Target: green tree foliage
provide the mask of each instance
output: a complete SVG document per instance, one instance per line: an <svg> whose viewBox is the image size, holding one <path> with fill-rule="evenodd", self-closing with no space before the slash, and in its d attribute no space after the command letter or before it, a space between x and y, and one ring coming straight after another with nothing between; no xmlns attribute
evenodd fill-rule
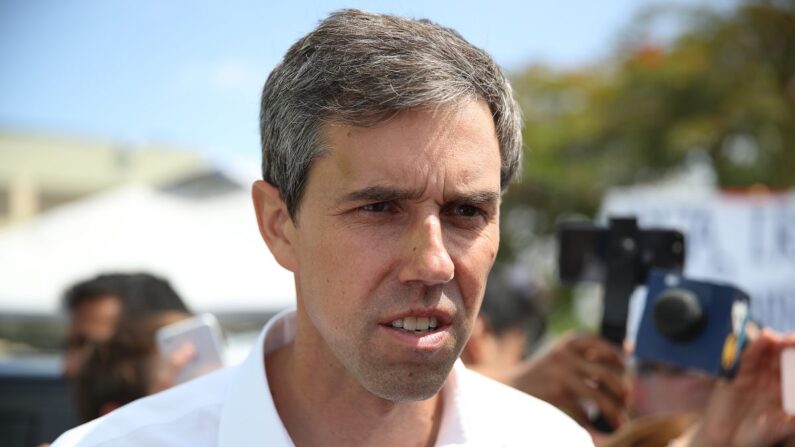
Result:
<svg viewBox="0 0 795 447"><path fill-rule="evenodd" d="M643 15L629 32L628 45L618 50L610 62L595 67L561 72L538 66L530 67L514 78L515 93L524 111L526 153L523 181L514 186L506 198L506 209L526 205L534 210L536 233L551 233L555 220L566 213L594 214L607 187L654 181L679 168L695 155L711 160L720 187L742 189L761 184L774 190L795 186L795 1L760 0L743 2L732 11L678 10L677 16L683 24L677 36L666 45L653 45L642 32L671 11L658 11Z"/></svg>

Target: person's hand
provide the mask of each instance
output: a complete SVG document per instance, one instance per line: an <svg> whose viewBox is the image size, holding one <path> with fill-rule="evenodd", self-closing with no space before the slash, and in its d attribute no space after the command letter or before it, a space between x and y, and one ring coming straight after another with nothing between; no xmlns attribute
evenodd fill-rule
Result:
<svg viewBox="0 0 795 447"><path fill-rule="evenodd" d="M780 371L780 353L785 348L795 346L795 335L791 335L786 338L765 330L758 338L750 344L742 355L740 367L736 377L730 381L723 380L718 384L711 397L703 417L702 423L689 442L691 447L732 446L755 447L767 447L783 442L785 446L795 446L795 416L788 415L782 410Z"/></svg>
<svg viewBox="0 0 795 447"><path fill-rule="evenodd" d="M150 384L150 393L155 393L170 388L176 384L176 378L185 366L193 360L196 354L196 350L193 344L189 343L184 343L167 356L157 355L154 361L152 378Z"/></svg>
<svg viewBox="0 0 795 447"><path fill-rule="evenodd" d="M599 336L583 334L578 335L569 333L556 340L547 350L520 364L511 370L505 381L512 386L552 404L564 410L583 426L589 427L588 413L583 406L584 401L593 402L612 425L618 428L626 419L625 409L628 394L627 383L624 377L624 361L620 350Z"/></svg>

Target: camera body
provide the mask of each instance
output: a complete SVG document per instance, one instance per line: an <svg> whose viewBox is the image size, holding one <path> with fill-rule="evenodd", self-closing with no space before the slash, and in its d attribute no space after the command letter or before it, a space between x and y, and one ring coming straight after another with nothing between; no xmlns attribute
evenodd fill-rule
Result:
<svg viewBox="0 0 795 447"><path fill-rule="evenodd" d="M746 293L730 285L689 279L678 273L655 269L650 273L647 285L648 293L637 335L635 356L642 360L662 362L683 368L699 370L717 376L732 377L736 372L741 351L745 343L745 331L749 318L750 298Z"/></svg>
<svg viewBox="0 0 795 447"><path fill-rule="evenodd" d="M684 265L685 247L684 234L674 229L639 229L636 217L620 217L611 217L606 228L587 222L563 222L558 227L558 269L561 281L565 283L575 283L583 281L600 281L604 288L604 303L600 332L602 337L619 347L623 345L625 339L630 297L637 285L645 283L649 270L654 267L672 269L681 271ZM613 428L601 414L591 422L596 429L603 432L612 432Z"/></svg>
<svg viewBox="0 0 795 447"><path fill-rule="evenodd" d="M565 283L575 283L583 281L602 282L605 291L602 321L600 331L603 337L620 347L624 342L630 297L637 286L646 283L649 271L653 268L661 268L679 271L683 270L685 253L685 239L682 233L673 229L639 228L635 217L611 217L607 228L603 228L587 222L564 222L558 226L558 237L559 245L558 268L561 281Z"/></svg>

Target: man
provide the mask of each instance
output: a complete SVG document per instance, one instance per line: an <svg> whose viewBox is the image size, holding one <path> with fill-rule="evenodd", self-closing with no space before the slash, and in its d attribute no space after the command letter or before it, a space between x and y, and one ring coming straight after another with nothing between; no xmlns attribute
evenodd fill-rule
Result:
<svg viewBox="0 0 795 447"><path fill-rule="evenodd" d="M187 307L168 281L148 273L106 273L74 284L64 292L64 304L69 313L69 321L63 368L64 375L69 378L74 378L78 373L90 346L108 341L116 332L120 318L124 315L144 315L165 311L189 312Z"/></svg>
<svg viewBox="0 0 795 447"><path fill-rule="evenodd" d="M239 367L221 371L136 402L63 436L57 445L240 446L246 445L303 446L592 445L586 432L554 407L468 370L457 360L472 330L498 246L500 197L520 166L521 119L506 78L492 60L453 31L428 22L347 10L335 13L293 46L269 77L263 91L261 117L264 180L254 183L253 198L261 234L278 263L294 273L298 307L269 321L250 357Z"/></svg>

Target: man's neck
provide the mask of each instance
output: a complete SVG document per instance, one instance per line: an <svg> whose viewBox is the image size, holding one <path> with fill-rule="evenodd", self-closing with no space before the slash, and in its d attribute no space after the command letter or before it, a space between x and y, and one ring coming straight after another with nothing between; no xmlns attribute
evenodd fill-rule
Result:
<svg viewBox="0 0 795 447"><path fill-rule="evenodd" d="M434 445L438 434L442 412L441 392L429 400L405 402L392 402L374 395L362 387L347 374L344 367L332 358L319 358L306 354L297 338L291 343L269 354L266 360L266 373L275 406L294 444L299 447L320 445L329 446L370 446L395 445L429 447Z"/></svg>

